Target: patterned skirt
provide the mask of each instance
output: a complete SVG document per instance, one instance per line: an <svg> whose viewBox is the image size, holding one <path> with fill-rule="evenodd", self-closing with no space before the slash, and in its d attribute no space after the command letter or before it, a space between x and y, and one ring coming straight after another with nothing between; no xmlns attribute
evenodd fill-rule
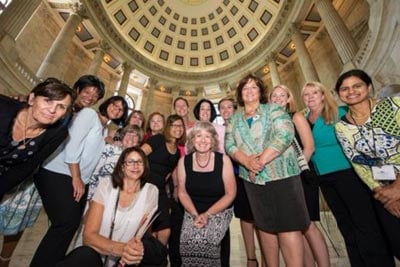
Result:
<svg viewBox="0 0 400 267"><path fill-rule="evenodd" d="M221 266L220 253L220 244L228 228L233 215L233 208L229 208L209 218L206 226L199 229L193 225L194 219L190 214L185 211L180 240L180 252L182 260L182 266L205 267L216 267Z"/></svg>
<svg viewBox="0 0 400 267"><path fill-rule="evenodd" d="M0 205L0 234L5 235L13 235L18 233L33 225L36 221L39 215L42 206L42 202L37 190L33 182L32 178L26 180L12 191L4 196L3 200Z"/></svg>

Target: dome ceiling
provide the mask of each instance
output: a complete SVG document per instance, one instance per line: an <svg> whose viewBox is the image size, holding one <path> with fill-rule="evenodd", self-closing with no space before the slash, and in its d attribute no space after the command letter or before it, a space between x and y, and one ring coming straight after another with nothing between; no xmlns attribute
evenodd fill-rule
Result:
<svg viewBox="0 0 400 267"><path fill-rule="evenodd" d="M273 40L281 39L287 34L282 32L293 20L287 19L294 14L303 1L279 0L169 0L129 0L125 1L117 0L93 1L88 0L84 3L88 6L89 13L104 37L114 48L136 68L157 79L168 81L182 80L192 84L204 84L205 81L218 82L231 78L240 73L254 71L266 63L265 59L272 47Z"/></svg>

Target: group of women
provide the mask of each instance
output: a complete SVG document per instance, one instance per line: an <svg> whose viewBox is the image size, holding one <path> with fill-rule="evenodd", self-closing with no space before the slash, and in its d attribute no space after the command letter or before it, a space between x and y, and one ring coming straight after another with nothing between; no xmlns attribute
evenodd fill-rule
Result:
<svg viewBox="0 0 400 267"><path fill-rule="evenodd" d="M13 251L24 229L32 225L38 216L42 202L51 223L32 260L31 266L112 266L116 265L165 266L169 247L170 266L229 266L229 225L233 215L239 218L247 256L247 267L258 266L254 241L256 236L261 246L263 266L279 266L279 250L287 266L330 266L326 241L315 223L319 218L319 187L337 222L344 238L351 266L394 266L394 257L400 258L400 171L399 150L400 135L399 96L377 100L372 98L373 87L371 78L362 70L351 70L340 76L334 89L346 107L339 107L331 92L319 82L307 82L300 93L307 109L298 112L292 91L284 85L276 86L267 94L262 80L250 74L239 81L235 99L224 98L217 104L225 125L213 123L217 113L213 103L206 99L199 100L193 111L197 123L189 120L189 105L186 99L179 97L174 101L175 114L166 118L159 112L150 113L147 122L142 111L134 110L128 118L128 106L123 97L115 96L106 99L95 112L91 107L105 95L104 84L94 75L81 76L72 88L56 79L50 78L36 86L32 91L26 104L1 96L0 101L0 196L0 230L5 235L0 260L0 266L8 266ZM65 256L72 239L81 222L83 227L78 236L77 248ZM117 130L107 131L111 122L118 126ZM236 103L242 108L236 111Z"/></svg>

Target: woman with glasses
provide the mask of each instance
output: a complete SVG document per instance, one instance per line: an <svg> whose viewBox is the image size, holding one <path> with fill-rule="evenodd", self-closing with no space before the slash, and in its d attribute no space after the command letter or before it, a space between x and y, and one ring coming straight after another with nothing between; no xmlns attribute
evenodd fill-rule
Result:
<svg viewBox="0 0 400 267"><path fill-rule="evenodd" d="M378 218L391 252L396 258L400 259L400 159L400 96L395 96L377 100L371 97L373 93L373 86L371 77L362 70L354 69L344 73L338 78L335 89L343 103L347 104L348 111L335 126L337 136L344 152L362 181L368 186L373 197L372 201Z"/></svg>
<svg viewBox="0 0 400 267"><path fill-rule="evenodd" d="M122 96L113 96L104 101L99 107L98 112L91 108L83 108L73 117L69 129L69 138L47 161L39 170L34 179L35 184L42 199L43 205L51 223L49 228L36 251L30 266L53 266L64 257L70 243L80 223L86 202L87 184L105 146L104 139L107 135L107 123L112 122L117 124L127 116L128 105Z"/></svg>
<svg viewBox="0 0 400 267"><path fill-rule="evenodd" d="M170 206L168 196L166 190L166 185L171 177L180 157L180 153L178 147L179 144L184 144L186 136L184 123L182 118L178 115L171 115L167 118L165 127L162 135L155 135L149 138L141 147L148 157L149 160L151 173L149 182L157 186L159 190L159 209L161 213L154 223L152 230L160 241L165 245L167 244L170 234L170 216L169 212Z"/></svg>
<svg viewBox="0 0 400 267"><path fill-rule="evenodd" d="M87 214L83 234L83 245L74 250L61 262L56 266L61 267L89 267L116 266L120 264L124 266L143 266L161 267L166 266L166 248L159 241L149 234L141 234L151 222L151 216L157 208L158 196L157 187L152 184L148 183L149 175L149 163L143 151L137 147L132 147L124 150L118 160L110 179L102 179L96 189Z"/></svg>

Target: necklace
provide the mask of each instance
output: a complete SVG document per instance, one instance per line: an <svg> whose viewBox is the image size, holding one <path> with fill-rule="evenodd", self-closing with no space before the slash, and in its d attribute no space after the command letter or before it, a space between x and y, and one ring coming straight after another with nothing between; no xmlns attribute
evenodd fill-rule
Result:
<svg viewBox="0 0 400 267"><path fill-rule="evenodd" d="M27 142L26 138L27 128L28 115L29 115L27 110L27 114L26 116L24 125L23 138L23 144L18 147L19 150L24 150L26 147Z"/></svg>
<svg viewBox="0 0 400 267"><path fill-rule="evenodd" d="M355 116L355 115L350 109L349 112L350 116L354 123L358 126L357 122L355 121L358 120L363 120L370 116L371 114L372 105L372 101L370 100L368 101L369 105L369 109L368 113L365 114L360 116Z"/></svg>
<svg viewBox="0 0 400 267"><path fill-rule="evenodd" d="M208 153L208 158L205 164L206 165L201 165L197 156L197 153L195 153L195 159L197 164L200 168L204 168L209 164L211 156L211 153Z"/></svg>

